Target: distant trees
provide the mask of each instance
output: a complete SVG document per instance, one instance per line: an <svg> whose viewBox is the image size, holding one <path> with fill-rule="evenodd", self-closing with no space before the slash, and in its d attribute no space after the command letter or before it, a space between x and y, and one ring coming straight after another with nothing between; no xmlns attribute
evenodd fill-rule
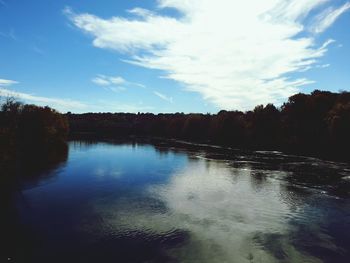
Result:
<svg viewBox="0 0 350 263"><path fill-rule="evenodd" d="M246 135L247 128L247 124L243 113L238 111L230 111L232 112L222 110L216 115L210 115L210 121L208 129L209 129L209 137L208 139L216 144L233 146L237 147L241 147L246 144L246 140L247 134Z"/></svg>
<svg viewBox="0 0 350 263"><path fill-rule="evenodd" d="M51 146L64 141L67 137L68 133L68 123L67 118L54 110L48 107L40 107L33 105L23 105L19 116L18 131L18 139L21 144L25 147Z"/></svg>
<svg viewBox="0 0 350 263"><path fill-rule="evenodd" d="M334 150L339 152L339 154L349 154L350 142L350 102L344 101L341 98L332 108L328 113L326 118L328 131L330 138L330 142L333 146Z"/></svg>
<svg viewBox="0 0 350 263"><path fill-rule="evenodd" d="M280 130L281 122L281 114L279 110L272 104L267 104L265 107L262 105L255 107L254 111L250 114L249 125L250 132L249 136L251 145L256 148L271 149L275 148L279 144L281 140Z"/></svg>
<svg viewBox="0 0 350 263"><path fill-rule="evenodd" d="M27 160L34 160L31 158L45 159L66 147L65 142L68 135L69 127L67 117L48 107L39 107L39 106L23 104L12 98L7 98L0 104L0 164L1 168L11 165L17 165Z"/></svg>
<svg viewBox="0 0 350 263"><path fill-rule="evenodd" d="M22 156L43 155L50 155L62 148L68 135L69 127L71 131L70 136L74 138L93 137L122 137L130 135L139 136L151 136L186 140L203 143L208 143L244 149L255 149L278 150L297 153L326 156L325 157L350 160L350 92L335 93L316 90L309 95L300 93L292 96L279 109L271 104L255 106L254 110L245 112L221 110L218 114L191 114L177 113L173 114L129 113L95 113L75 114L69 113L63 115L50 108L23 104L11 98L7 98L0 105L0 163L8 163L12 160L26 159Z"/></svg>
<svg viewBox="0 0 350 263"><path fill-rule="evenodd" d="M68 114L72 135L79 138L83 135L110 137L130 135L152 136L181 139L197 142L211 143L230 147L255 149L280 150L297 153L317 155L333 158L350 159L349 149L350 145L350 92L335 93L316 90L309 95L300 93L290 97L288 101L278 108L271 104L257 106L254 110L245 112L237 111L221 111L217 114L185 114L181 113L169 114L162 114L140 113L136 114L124 113L102 113Z"/></svg>

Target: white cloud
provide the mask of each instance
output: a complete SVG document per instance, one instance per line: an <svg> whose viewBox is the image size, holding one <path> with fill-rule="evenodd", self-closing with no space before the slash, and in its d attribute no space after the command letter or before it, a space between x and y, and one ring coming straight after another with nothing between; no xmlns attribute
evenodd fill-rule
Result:
<svg viewBox="0 0 350 263"><path fill-rule="evenodd" d="M26 93L18 92L0 87L0 96L7 97L13 97L22 100L32 102L39 105L52 107L60 111L64 112L68 111L81 110L85 109L88 106L84 104L84 103L70 99L52 98L37 96L30 94Z"/></svg>
<svg viewBox="0 0 350 263"><path fill-rule="evenodd" d="M99 74L94 78L91 81L95 84L103 87L114 92L126 91L126 86L135 86L144 88L146 87L142 84L128 81L123 78L119 76L108 76ZM125 86L120 86L123 85Z"/></svg>
<svg viewBox="0 0 350 263"><path fill-rule="evenodd" d="M122 86L118 86L116 87L110 87L109 89L112 91L116 92L125 91L126 89L126 88Z"/></svg>
<svg viewBox="0 0 350 263"><path fill-rule="evenodd" d="M18 81L11 80L5 79L0 79L0 87L6 86L10 86L18 83Z"/></svg>
<svg viewBox="0 0 350 263"><path fill-rule="evenodd" d="M327 8L327 9L317 16L315 18L310 28L312 32L317 33L321 33L325 31L328 28L336 21L338 17L348 10L350 9L350 2L346 3L342 6L336 9L332 7Z"/></svg>
<svg viewBox="0 0 350 263"><path fill-rule="evenodd" d="M330 0L263 0L249 0L245 1L231 0L158 0L158 8L174 8L182 14L180 18L165 16L150 10L136 8L128 11L136 15L134 18L114 17L107 20L88 13L77 14L68 8L64 10L75 26L93 36L93 45L97 47L116 50L129 56L128 62L146 68L162 70L166 77L184 84L188 90L198 92L206 99L225 109L251 109L256 105L270 102L279 104L287 97L298 91L301 85L310 84L309 80L288 78L289 74L304 71L316 66L318 59L324 55L330 41L318 47L315 44L315 35L301 36L299 34L307 31L305 19L322 22L317 29L312 30L321 32L329 27L348 7L349 3L338 9L328 9ZM321 13L315 17L309 17L316 11Z"/></svg>
<svg viewBox="0 0 350 263"><path fill-rule="evenodd" d="M99 77L96 77L92 79L93 80L91 81L97 85L102 86L106 86L110 85L110 82L109 81Z"/></svg>
<svg viewBox="0 0 350 263"><path fill-rule="evenodd" d="M163 100L167 101L168 102L173 103L173 98L171 97L169 97L159 92L155 91L152 93L157 96Z"/></svg>
<svg viewBox="0 0 350 263"><path fill-rule="evenodd" d="M134 8L127 11L131 14L132 14L142 17L147 17L152 15L156 15L154 13L149 10L142 8Z"/></svg>
<svg viewBox="0 0 350 263"><path fill-rule="evenodd" d="M317 68L326 68L330 67L330 64L320 64L322 65L317 65Z"/></svg>
<svg viewBox="0 0 350 263"><path fill-rule="evenodd" d="M93 77L92 82L100 86L107 86L114 85L114 84L118 85L122 84L127 83L127 81L121 77L119 76L114 77L102 75L100 74L94 78Z"/></svg>

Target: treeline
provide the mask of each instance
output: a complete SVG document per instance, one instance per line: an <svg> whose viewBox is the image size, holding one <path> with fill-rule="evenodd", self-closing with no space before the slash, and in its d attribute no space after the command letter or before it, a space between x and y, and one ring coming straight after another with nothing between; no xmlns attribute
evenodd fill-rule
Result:
<svg viewBox="0 0 350 263"><path fill-rule="evenodd" d="M162 114L140 113L136 114L126 113L103 113L67 114L69 120L72 137L79 138L86 137L109 138L132 135L137 136L152 136L179 139L195 142L206 143L244 149L277 150L300 154L315 155L335 159L350 160L350 92L335 93L316 90L309 95L300 93L290 97L279 109L272 104L256 106L254 110L245 112L237 111L221 111L217 114L185 114L181 113L169 114Z"/></svg>
<svg viewBox="0 0 350 263"><path fill-rule="evenodd" d="M26 172L29 165L36 166L39 164L46 164L63 151L68 150L65 143L69 130L68 121L65 115L63 115L48 107L41 107L33 105L23 104L11 98L6 98L0 105L0 168L4 173L4 170L11 170L11 172L20 172L22 166L26 166Z"/></svg>

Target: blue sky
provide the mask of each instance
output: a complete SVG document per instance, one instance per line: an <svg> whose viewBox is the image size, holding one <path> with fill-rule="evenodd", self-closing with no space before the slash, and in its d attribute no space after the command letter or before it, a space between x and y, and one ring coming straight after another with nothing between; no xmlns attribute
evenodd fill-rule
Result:
<svg viewBox="0 0 350 263"><path fill-rule="evenodd" d="M224 0L144 0L112 1L92 0L88 1L38 0L30 1L0 0L0 94L15 96L26 102L51 106L61 111L84 112L205 112L215 113L221 109L249 110L258 104L274 103L280 105L289 96L297 92L310 92L315 89L335 91L350 89L349 59L350 55L350 5L348 1L336 0L290 0L248 0L244 1Z"/></svg>

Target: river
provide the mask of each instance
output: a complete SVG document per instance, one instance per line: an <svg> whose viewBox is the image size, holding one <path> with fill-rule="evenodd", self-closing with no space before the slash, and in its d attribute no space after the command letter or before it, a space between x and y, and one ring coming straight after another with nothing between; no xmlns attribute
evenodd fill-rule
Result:
<svg viewBox="0 0 350 263"><path fill-rule="evenodd" d="M350 262L350 165L311 158L286 155L278 152L247 152L207 147L179 145L174 146L165 142L101 142L93 143L72 141L65 161L53 167L21 181L20 186L12 198L8 231L8 243L3 254L9 262L102 262L235 262L239 263L288 262Z"/></svg>

